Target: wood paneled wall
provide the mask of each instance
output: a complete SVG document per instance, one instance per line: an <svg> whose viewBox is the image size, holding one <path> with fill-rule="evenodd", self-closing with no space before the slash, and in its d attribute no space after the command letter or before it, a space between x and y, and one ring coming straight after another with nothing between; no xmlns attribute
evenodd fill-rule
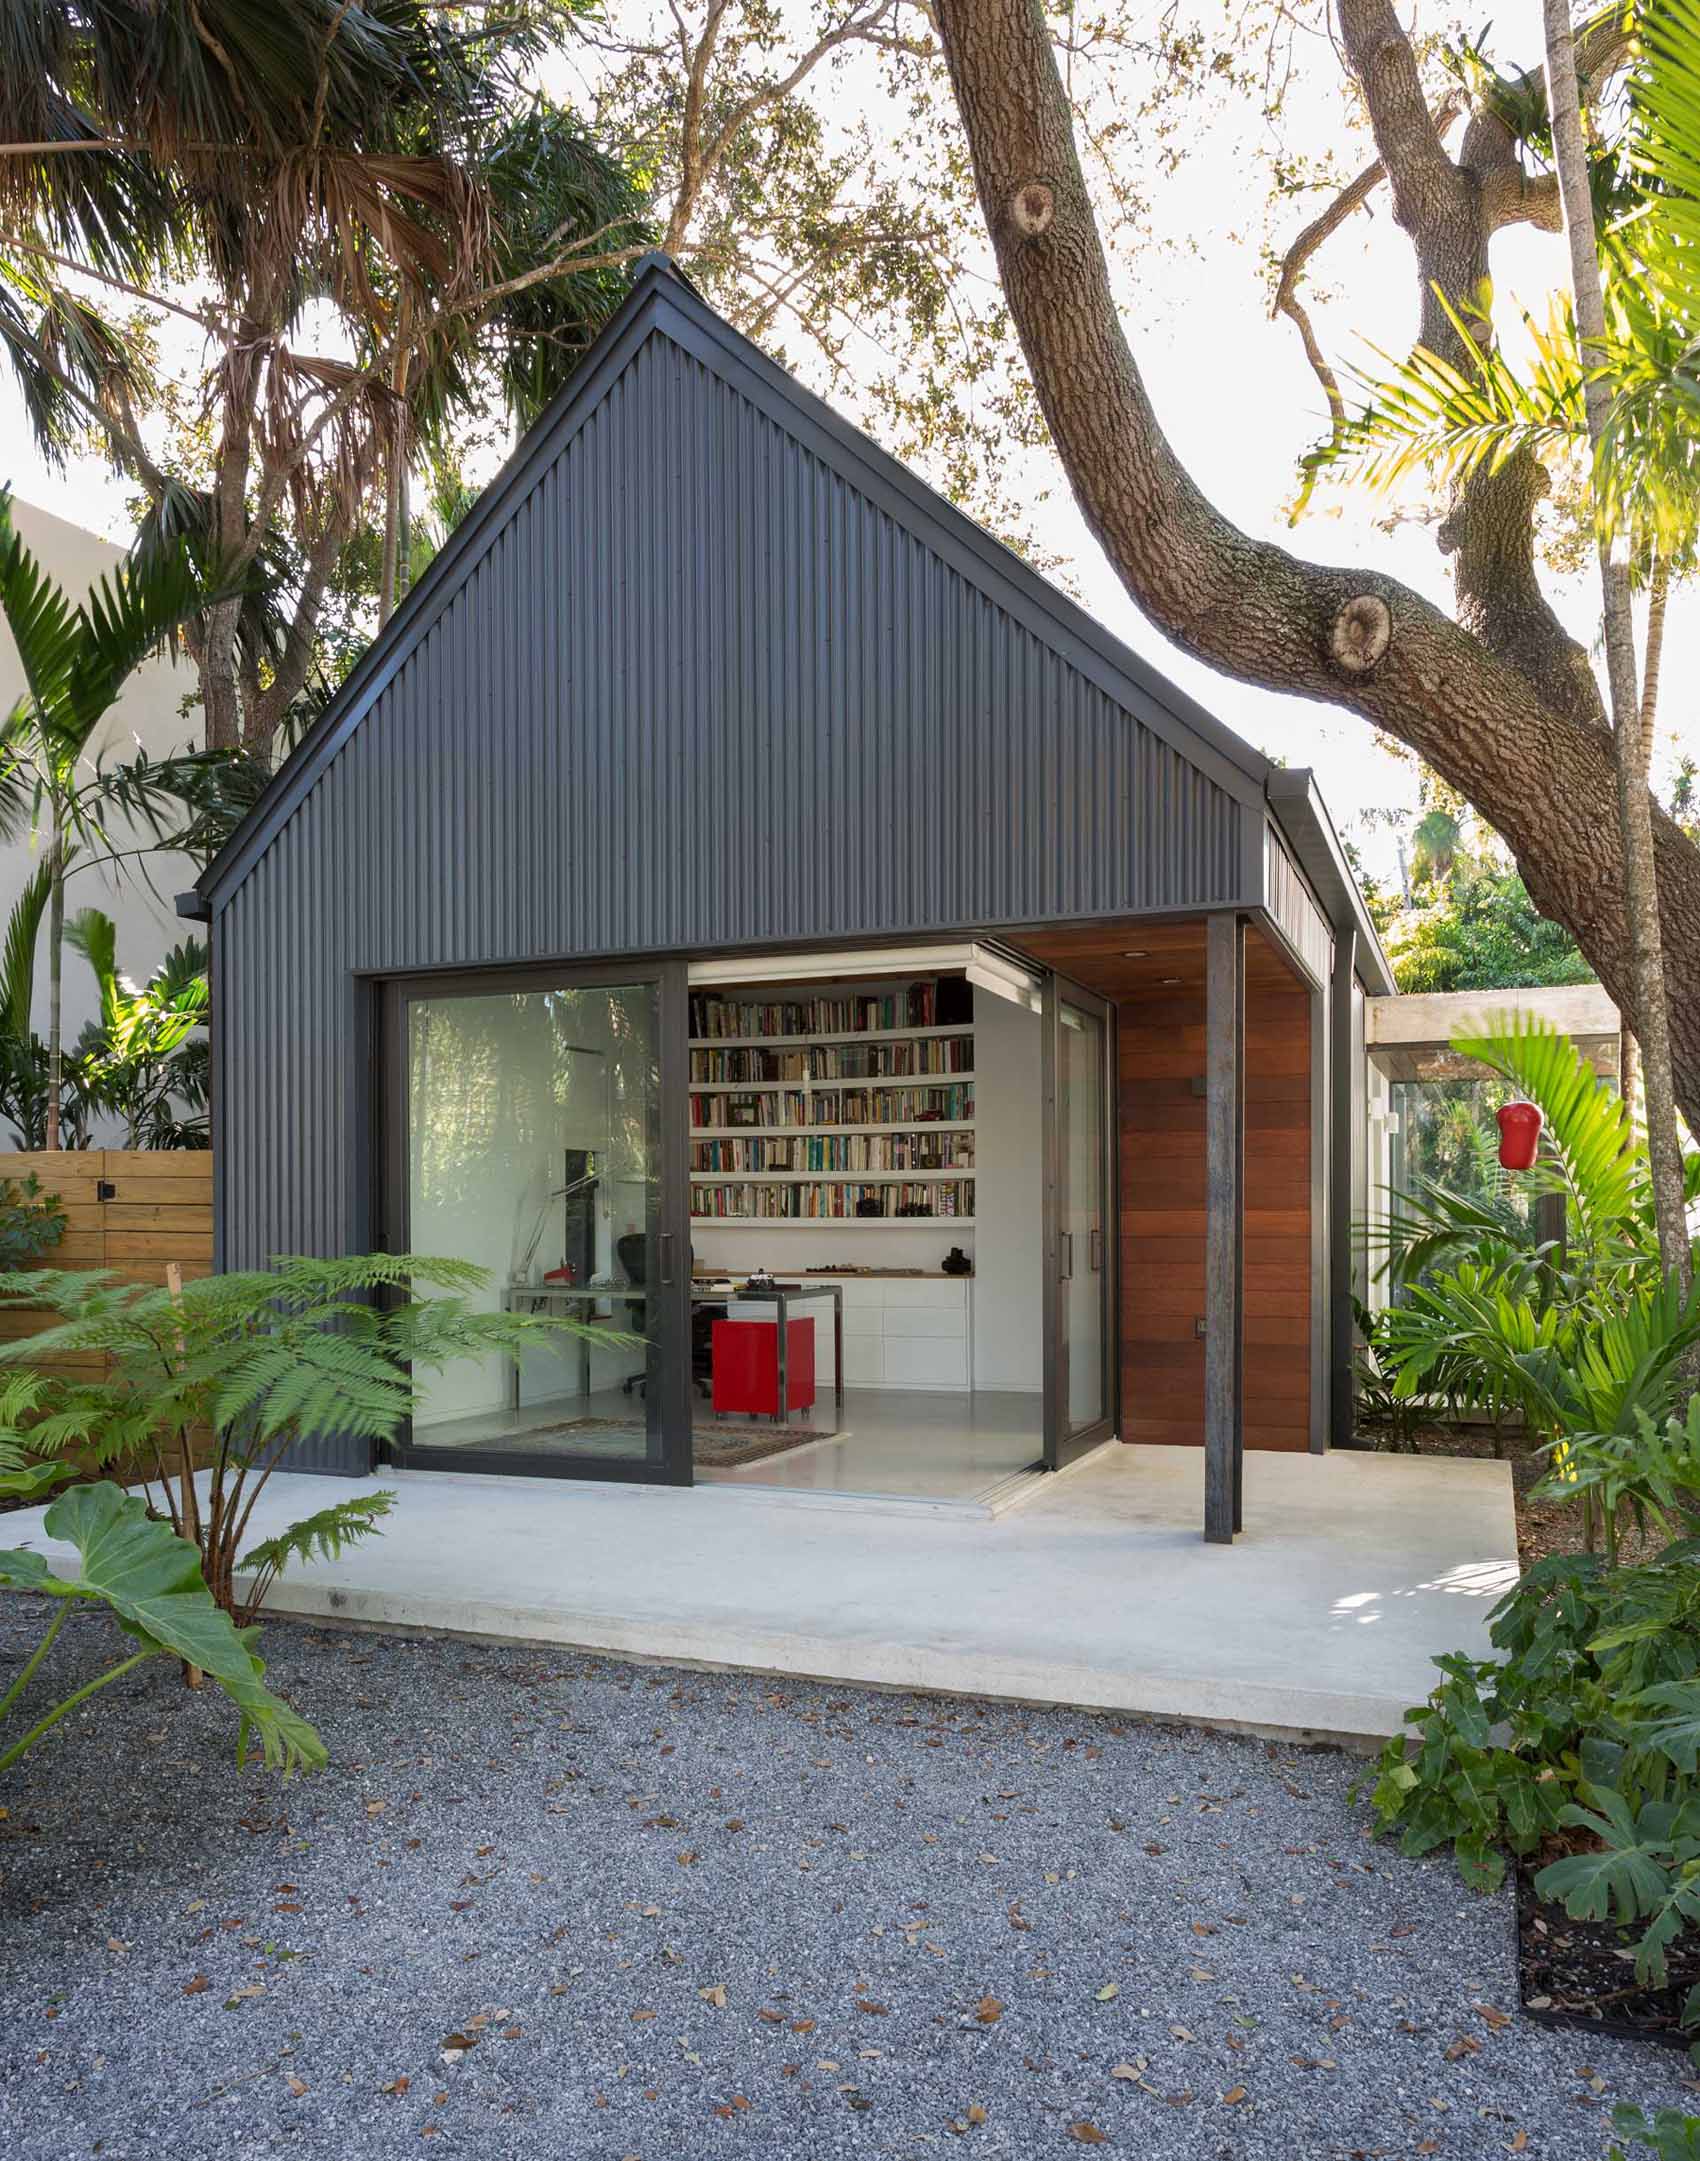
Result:
<svg viewBox="0 0 1700 2161"><path fill-rule="evenodd" d="M44 1268L110 1270L123 1281L162 1285L168 1264L177 1262L185 1279L210 1274L213 1256L212 1155L204 1151L90 1150L55 1152L0 1152L0 1177L21 1183L34 1173L44 1194L57 1195L68 1224L59 1244L34 1264ZM38 1333L53 1322L53 1315L16 1307L0 1313L0 1339L11 1340ZM102 1183L112 1187L112 1198L101 1198Z"/></svg>
<svg viewBox="0 0 1700 2161"><path fill-rule="evenodd" d="M1204 1344L1196 1328L1204 1309L1205 1100L1194 1086L1206 1070L1203 988L1184 985L1118 1000L1121 1213L1123 1438L1128 1440L1203 1445ZM1304 1450L1309 1444L1311 1249L1310 1198L1310 992L1255 933L1247 938L1244 1319L1244 1436L1247 1447Z"/></svg>

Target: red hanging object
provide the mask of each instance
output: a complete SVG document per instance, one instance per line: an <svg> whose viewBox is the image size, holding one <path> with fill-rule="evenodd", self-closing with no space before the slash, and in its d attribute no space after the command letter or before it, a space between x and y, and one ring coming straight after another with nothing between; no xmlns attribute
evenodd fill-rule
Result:
<svg viewBox="0 0 1700 2161"><path fill-rule="evenodd" d="M1539 1139L1545 1119L1538 1106L1530 1102L1513 1102L1503 1106L1495 1113L1501 1135L1498 1156L1499 1164L1508 1170L1523 1171L1532 1168L1536 1160Z"/></svg>

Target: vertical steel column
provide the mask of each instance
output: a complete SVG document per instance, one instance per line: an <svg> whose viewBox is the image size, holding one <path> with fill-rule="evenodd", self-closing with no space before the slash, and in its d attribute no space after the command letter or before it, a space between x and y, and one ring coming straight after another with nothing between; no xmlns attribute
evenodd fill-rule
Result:
<svg viewBox="0 0 1700 2161"><path fill-rule="evenodd" d="M1242 1524L1243 1413L1244 1073L1245 933L1242 918L1213 914L1207 926L1206 1007L1205 1535L1208 1542L1230 1543Z"/></svg>

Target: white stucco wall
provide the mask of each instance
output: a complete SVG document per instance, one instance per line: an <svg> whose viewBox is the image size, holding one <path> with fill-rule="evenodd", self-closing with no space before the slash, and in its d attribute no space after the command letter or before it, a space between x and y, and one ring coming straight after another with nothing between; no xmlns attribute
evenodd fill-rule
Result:
<svg viewBox="0 0 1700 2161"><path fill-rule="evenodd" d="M173 895L193 883L196 867L182 856L155 854L142 865L127 865L123 876L106 866L75 868L66 888L68 913L90 905L103 909L117 923L119 967L124 974L141 982L169 949L197 929L174 915ZM145 663L131 678L96 742L108 758L123 757L138 742L153 758L196 745L200 736L199 708L183 714L181 702L196 686L188 663L162 658ZM47 572L76 602L121 560L124 550L41 506L13 499L13 525ZM79 955L67 953L65 973L65 1029L69 1040L98 1009L92 975ZM39 858L27 835L17 842L0 842L0 928ZM0 702L8 710L24 686L15 645L0 618ZM35 1025L45 1035L48 970L45 933L37 956ZM127 845L114 829L115 845Z"/></svg>

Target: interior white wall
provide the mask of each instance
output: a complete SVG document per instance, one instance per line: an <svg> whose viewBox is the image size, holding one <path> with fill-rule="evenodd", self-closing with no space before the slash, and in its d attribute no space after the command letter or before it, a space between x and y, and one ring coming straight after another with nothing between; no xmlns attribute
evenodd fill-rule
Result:
<svg viewBox="0 0 1700 2161"><path fill-rule="evenodd" d="M1039 1391L1042 1385L1042 1213L1040 1017L1020 1006L978 987L974 995L976 1188L974 1227L957 1227L938 1221L894 1222L877 1230L824 1223L809 1226L692 1224L693 1265L740 1275L762 1266L780 1276L819 1274L838 1268L901 1269L935 1273L951 1248L959 1246L974 1260L974 1384L977 1388ZM795 986L798 993L885 989L889 980L847 980ZM726 996L790 996L791 987L731 985Z"/></svg>
<svg viewBox="0 0 1700 2161"><path fill-rule="evenodd" d="M120 872L109 867L74 868L66 886L68 911L95 906L115 919L120 971L137 982L145 980L169 950L200 929L175 915L174 895L194 883L197 868L187 857L156 853ZM183 701L197 689L193 668L162 657L143 664L130 678L93 745L110 760L132 755L137 744L156 758L200 745L199 707L184 712ZM11 513L16 529L47 572L76 603L123 558L123 549L31 503L14 500ZM64 978L65 1029L68 1041L99 1012L93 975L78 955L67 954ZM0 845L0 923L8 913L41 859L27 837ZM8 709L23 687L22 667L9 633L0 622L0 708ZM44 933L37 957L34 1022L43 1037L47 1027L48 960ZM151 837L114 820L115 846L144 845ZM97 1131L97 1140L117 1137Z"/></svg>
<svg viewBox="0 0 1700 2161"><path fill-rule="evenodd" d="M978 991L975 998L977 1165L974 1310L974 1383L980 1389L1039 1390L1042 1386L1042 1239L1043 1235L1041 1019L1013 1002Z"/></svg>
<svg viewBox="0 0 1700 2161"><path fill-rule="evenodd" d="M489 1284L472 1302L487 1311L499 1308L502 1288L520 1269L541 1209L546 1227L534 1261L537 1272L560 1264L564 1202L547 1197L564 1181L563 1151L583 1147L611 1153L596 1195L596 1275L619 1276L615 1240L644 1226L644 1163L628 1144L652 1078L654 1055L645 1005L626 1005L623 1018L641 1022L638 1032L616 1032L606 994L572 993L566 1021L556 1030L544 992L418 1002L410 1009L410 1246L417 1253L471 1260L489 1273ZM418 1426L500 1408L508 1401L509 1369L505 1359L464 1360L426 1383ZM572 1342L527 1354L520 1381L527 1401L579 1392L579 1349ZM592 1353L591 1386L603 1387L644 1366L641 1350L596 1348ZM609 1093L633 1115L609 1134ZM610 1327L628 1327L628 1306L616 1300L604 1318ZM581 1048L563 1056L562 1040Z"/></svg>
<svg viewBox="0 0 1700 2161"><path fill-rule="evenodd" d="M946 1253L959 1244L974 1260L974 1387L1037 1392L1042 1386L1042 1184L1041 1021L1035 1013L979 988L974 998L976 1188L975 1227L958 1229L945 1222L915 1221L869 1230L824 1223L807 1227L692 1224L695 1265L741 1275L760 1265L783 1277L827 1272L836 1267L938 1271ZM883 987L879 983L808 985L822 993ZM762 995L736 986L730 995Z"/></svg>

